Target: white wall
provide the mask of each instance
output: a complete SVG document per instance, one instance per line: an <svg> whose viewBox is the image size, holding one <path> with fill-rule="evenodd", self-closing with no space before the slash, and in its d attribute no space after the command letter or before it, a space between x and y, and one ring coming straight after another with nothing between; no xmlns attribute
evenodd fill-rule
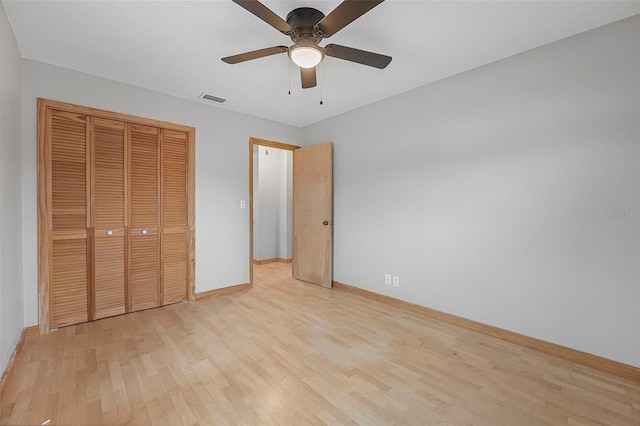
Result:
<svg viewBox="0 0 640 426"><path fill-rule="evenodd" d="M640 367L640 15L437 82L303 129L304 146L329 140L335 142L335 280ZM384 272L400 276L400 288L383 285Z"/></svg>
<svg viewBox="0 0 640 426"><path fill-rule="evenodd" d="M229 111L199 102L182 99L118 82L25 59L23 63L23 133L22 162L24 257L24 278L25 322L29 325L37 323L37 152L37 98L40 97L183 124L196 127L196 292L249 282L249 224L248 209L240 209L239 200L248 200L248 156L249 138L254 137L298 145L302 130L290 126Z"/></svg>
<svg viewBox="0 0 640 426"><path fill-rule="evenodd" d="M255 219L254 224L254 258L257 260L269 259L277 257L278 245L277 239L279 222L278 218L279 214L279 200L280 184L279 179L280 151L272 148L257 146L258 151L257 184L254 192L255 208L254 215Z"/></svg>
<svg viewBox="0 0 640 426"><path fill-rule="evenodd" d="M292 259L292 216L293 162L293 151L281 150L280 163L280 175L279 210L280 212L278 229L279 233L278 238L279 247L278 256L283 259Z"/></svg>
<svg viewBox="0 0 640 426"><path fill-rule="evenodd" d="M2 2L0 4L0 376L3 374L24 326L23 308L21 210L21 56L11 28L7 20Z"/></svg>
<svg viewBox="0 0 640 426"><path fill-rule="evenodd" d="M291 255L291 191L292 156L290 151L261 146L253 147L257 152L254 168L255 175L254 190L255 205L254 210L254 259L259 260L278 258L290 259Z"/></svg>

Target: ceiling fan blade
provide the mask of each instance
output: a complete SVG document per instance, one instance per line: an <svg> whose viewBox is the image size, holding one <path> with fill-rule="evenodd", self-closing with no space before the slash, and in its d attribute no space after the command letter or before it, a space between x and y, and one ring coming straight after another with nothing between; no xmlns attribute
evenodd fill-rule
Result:
<svg viewBox="0 0 640 426"><path fill-rule="evenodd" d="M335 44L330 44L325 47L325 54L329 56L381 69L383 69L391 62L392 57L371 52L357 49Z"/></svg>
<svg viewBox="0 0 640 426"><path fill-rule="evenodd" d="M276 54L288 52L288 47L284 46L276 46L273 47L262 49L222 58L221 60L229 64L234 64L243 62L264 57Z"/></svg>
<svg viewBox="0 0 640 426"><path fill-rule="evenodd" d="M355 20L372 9L385 0L345 0L339 5L316 25L316 28L319 29L323 37L330 37Z"/></svg>
<svg viewBox="0 0 640 426"><path fill-rule="evenodd" d="M300 67L302 86L303 89L315 87L317 85L316 76L316 67L310 68L304 68Z"/></svg>
<svg viewBox="0 0 640 426"><path fill-rule="evenodd" d="M270 25L279 31L290 36L293 30L289 24L257 0L234 0L232 1L245 9Z"/></svg>

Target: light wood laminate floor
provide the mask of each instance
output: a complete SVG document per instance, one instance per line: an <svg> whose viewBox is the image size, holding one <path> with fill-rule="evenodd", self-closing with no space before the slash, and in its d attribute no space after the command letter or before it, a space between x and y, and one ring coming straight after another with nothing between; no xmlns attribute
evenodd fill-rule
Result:
<svg viewBox="0 0 640 426"><path fill-rule="evenodd" d="M166 425L259 424L299 425L306 424L508 425L577 424L640 425L640 384L433 320L345 292L320 288L290 279L290 264L274 263L255 267L256 284L253 290L131 314L61 329L47 335L28 337L5 392L0 397L0 424L40 424L50 418L52 425L83 424L162 424Z"/></svg>

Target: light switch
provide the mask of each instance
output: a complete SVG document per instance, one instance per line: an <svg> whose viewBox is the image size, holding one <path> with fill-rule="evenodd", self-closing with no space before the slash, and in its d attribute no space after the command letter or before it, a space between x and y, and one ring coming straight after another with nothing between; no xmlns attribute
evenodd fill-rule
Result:
<svg viewBox="0 0 640 426"><path fill-rule="evenodd" d="M241 209L245 209L246 208L246 204L245 200L240 200L240 207Z"/></svg>

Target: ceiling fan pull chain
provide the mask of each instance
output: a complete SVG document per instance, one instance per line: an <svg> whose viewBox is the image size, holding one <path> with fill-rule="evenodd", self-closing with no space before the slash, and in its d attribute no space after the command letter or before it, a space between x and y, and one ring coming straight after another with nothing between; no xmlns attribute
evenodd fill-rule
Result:
<svg viewBox="0 0 640 426"><path fill-rule="evenodd" d="M289 79L288 86L288 94L291 95L291 64L289 60L289 58L287 58L286 63L287 63L288 71L288 81Z"/></svg>
<svg viewBox="0 0 640 426"><path fill-rule="evenodd" d="M324 82L323 73L323 64L321 61L320 66L320 105L323 105L323 86Z"/></svg>

